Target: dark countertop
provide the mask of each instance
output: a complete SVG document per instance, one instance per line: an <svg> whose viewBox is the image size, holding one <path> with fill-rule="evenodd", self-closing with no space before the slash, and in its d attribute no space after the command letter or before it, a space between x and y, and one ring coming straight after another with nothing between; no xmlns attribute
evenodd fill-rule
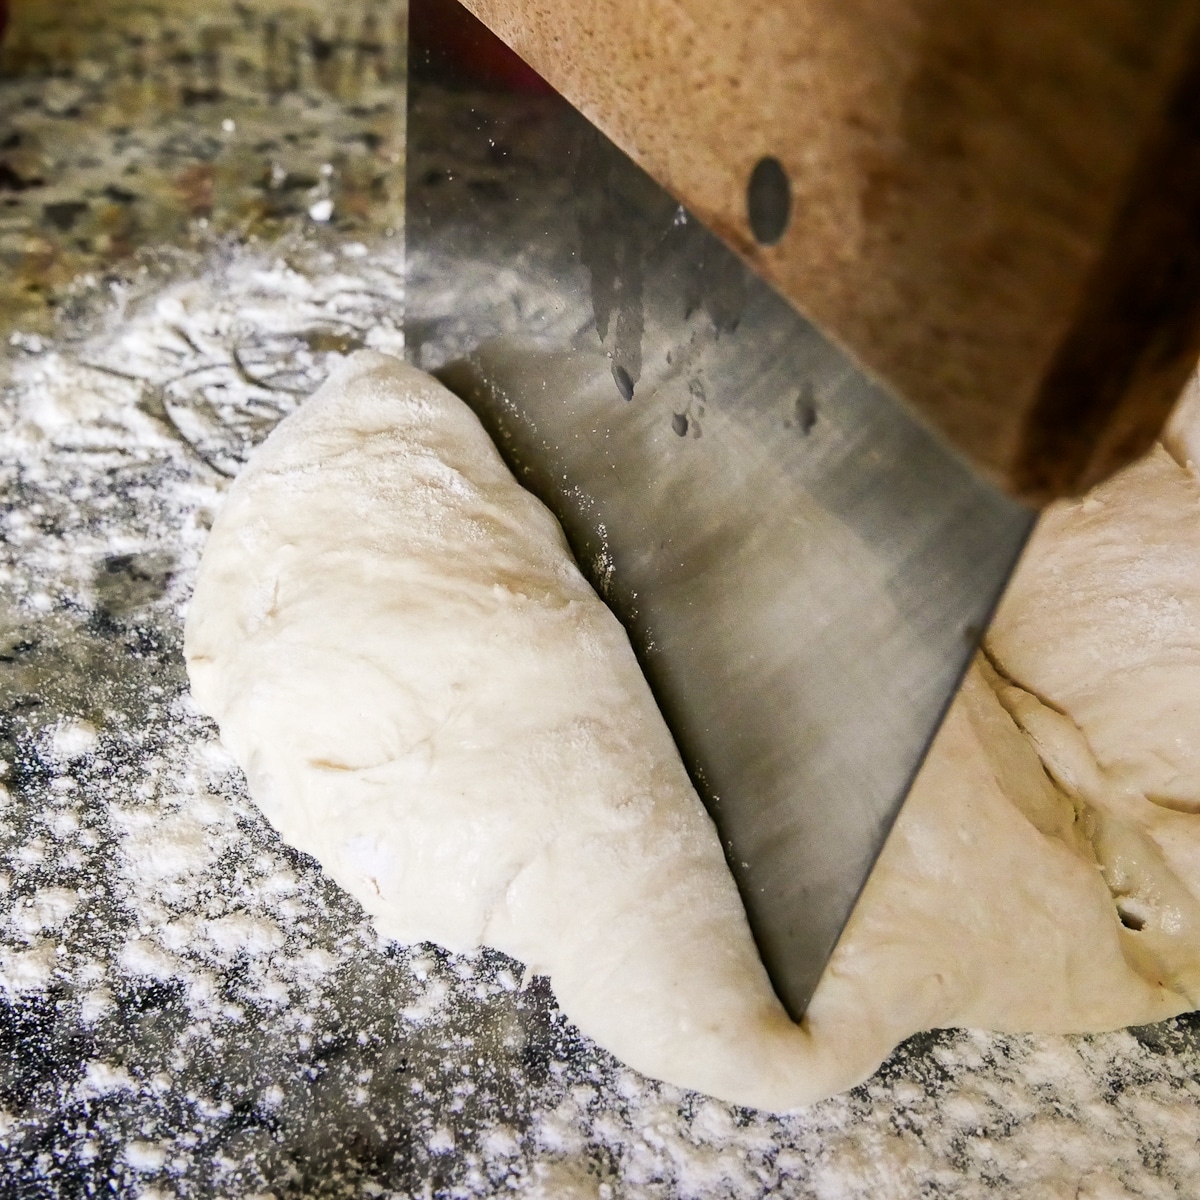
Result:
<svg viewBox="0 0 1200 1200"><path fill-rule="evenodd" d="M36 0L17 6L0 63L0 323L29 330L48 329L52 313L79 274L119 271L141 247L196 244L224 231L270 241L325 197L334 201L331 227L343 236L366 237L403 223L403 152L404 6L391 0L341 5L333 18L318 4L141 3L119 0L100 6L85 0Z"/></svg>

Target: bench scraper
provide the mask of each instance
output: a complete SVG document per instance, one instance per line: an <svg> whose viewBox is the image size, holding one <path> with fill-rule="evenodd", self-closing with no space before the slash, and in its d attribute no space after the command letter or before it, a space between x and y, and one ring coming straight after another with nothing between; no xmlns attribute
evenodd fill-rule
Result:
<svg viewBox="0 0 1200 1200"><path fill-rule="evenodd" d="M686 185L669 192L454 0L410 0L406 338L411 359L437 374L475 409L518 477L557 514L584 572L623 622L692 777L717 826L763 960L782 1003L800 1019L1029 533L1036 512L1026 501L1080 486L1098 459L1073 451L1065 427L1094 449L1119 422L1134 430L1101 469L1144 448L1196 355L1196 238L1185 244L1183 280L1141 323L1162 331L1167 310L1192 323L1160 361L1157 393L1128 371L1116 403L1071 364L1078 328L1051 329L1055 349L1038 378L1060 375L1058 408L1029 388L1020 471L968 444L986 475L954 448L955 424L908 387L906 402L798 311L795 280L763 249L799 237L795 170L764 154L748 173L744 214L719 237L684 204ZM514 4L481 0L471 6L511 33L544 74L579 81L548 27L555 5L528 6L528 22L513 24ZM1029 431L1040 420L1049 449L1040 460L1029 452ZM591 8L562 2L558 13L569 27ZM1076 464L1068 475L1031 471L1035 462ZM840 338L866 359L872 348L851 334ZM1193 179L1176 189L1181 204L1200 192ZM1032 302L1029 322L1054 323ZM984 449L1007 444L994 428ZM1129 189L1113 184L1117 212ZM874 364L888 373L887 345ZM609 124L629 133L617 110Z"/></svg>

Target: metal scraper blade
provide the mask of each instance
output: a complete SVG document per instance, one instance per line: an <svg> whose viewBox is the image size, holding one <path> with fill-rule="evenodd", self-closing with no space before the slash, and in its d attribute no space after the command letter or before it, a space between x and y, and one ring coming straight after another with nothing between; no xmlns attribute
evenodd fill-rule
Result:
<svg viewBox="0 0 1200 1200"><path fill-rule="evenodd" d="M761 955L779 997L794 1018L801 1018L1032 525L1032 514L983 481L916 419L453 0L410 0L406 337L412 361L442 378L475 409L516 474L556 514L585 573L624 624L677 745L720 834Z"/></svg>

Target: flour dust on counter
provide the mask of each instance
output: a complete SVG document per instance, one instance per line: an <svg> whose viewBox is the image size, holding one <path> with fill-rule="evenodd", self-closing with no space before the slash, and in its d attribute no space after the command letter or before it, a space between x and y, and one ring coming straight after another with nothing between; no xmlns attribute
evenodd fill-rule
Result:
<svg viewBox="0 0 1200 1200"><path fill-rule="evenodd" d="M6 349L0 409L0 731L4 789L0 817L0 1192L27 1197L486 1197L910 1197L1156 1197L1185 1194L1199 1169L1194 1128L1200 1045L1191 1019L1082 1038L943 1031L909 1039L865 1085L786 1117L735 1107L624 1069L564 1019L546 982L498 952L457 953L381 940L362 908L307 857L283 843L248 799L243 778L189 697L182 658L182 620L211 521L247 454L358 344L398 349L399 249L386 241L350 251L304 243L265 253L230 245L167 265L113 292L106 284L80 294L78 335L17 334Z"/></svg>

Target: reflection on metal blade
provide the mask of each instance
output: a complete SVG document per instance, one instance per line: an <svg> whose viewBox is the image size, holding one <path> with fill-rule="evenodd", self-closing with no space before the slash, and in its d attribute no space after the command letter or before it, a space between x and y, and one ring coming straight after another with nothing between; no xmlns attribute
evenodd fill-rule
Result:
<svg viewBox="0 0 1200 1200"><path fill-rule="evenodd" d="M407 336L413 360L438 374L475 408L517 474L558 515L582 567L625 625L686 763L718 827L763 959L787 1010L802 1015L1028 532L1032 515L987 485L559 97L504 69L503 50L447 0L413 0L409 123Z"/></svg>

